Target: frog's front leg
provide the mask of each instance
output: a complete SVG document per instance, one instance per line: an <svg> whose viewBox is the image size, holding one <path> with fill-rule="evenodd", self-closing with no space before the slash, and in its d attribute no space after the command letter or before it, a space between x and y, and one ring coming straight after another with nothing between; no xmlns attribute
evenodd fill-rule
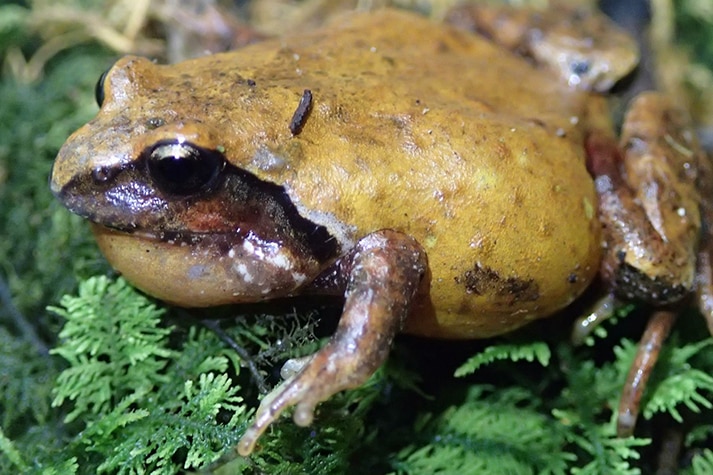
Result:
<svg viewBox="0 0 713 475"><path fill-rule="evenodd" d="M352 251L335 264L336 273L331 285L345 288L345 304L337 330L327 345L311 357L297 373L266 396L258 409L253 425L247 429L238 446L239 453L244 456L251 453L259 437L283 410L295 405L294 422L303 427L312 422L316 405L340 391L362 385L387 358L393 337L401 328L420 285L426 285L427 259L424 250L413 238L393 230L383 230L371 234L360 240Z"/></svg>

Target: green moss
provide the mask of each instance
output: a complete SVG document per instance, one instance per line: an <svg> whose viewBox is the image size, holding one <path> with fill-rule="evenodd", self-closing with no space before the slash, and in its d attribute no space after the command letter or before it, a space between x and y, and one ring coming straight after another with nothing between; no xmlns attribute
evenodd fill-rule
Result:
<svg viewBox="0 0 713 475"><path fill-rule="evenodd" d="M399 337L389 362L364 387L340 394L320 406L314 427L297 428L287 416L268 431L257 454L249 459L238 458L232 449L250 419L257 397L255 382L226 344L182 311L148 300L121 281L104 277L111 274L92 241L86 224L55 203L46 182L55 154L67 136L96 112L93 95L95 80L113 61L113 54L87 44L64 52L48 63L39 82L18 82L6 68L0 81L0 399L0 473L174 473L196 469L228 473L652 473L663 427L686 432L679 467L683 473L704 474L713 466L713 413L709 402L713 397L713 358L706 329L696 314L683 316L664 349L645 399L635 439L616 439L612 416L646 314L636 311L605 326L582 347L571 348L566 335L574 315L560 317L492 342L444 343ZM315 324L324 314L243 316L234 308L207 313L229 315L220 326L255 359L260 377L275 383L269 375L288 357L313 352L325 331ZM28 10L18 5L0 5L0 53L5 57L15 47L29 55L42 43L24 24Z"/></svg>

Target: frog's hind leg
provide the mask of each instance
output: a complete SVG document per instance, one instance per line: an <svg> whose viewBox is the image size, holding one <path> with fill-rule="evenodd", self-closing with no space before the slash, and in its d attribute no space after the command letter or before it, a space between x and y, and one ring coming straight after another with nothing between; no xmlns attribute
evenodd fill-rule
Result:
<svg viewBox="0 0 713 475"><path fill-rule="evenodd" d="M422 248L413 238L395 231L383 230L368 235L359 241L351 252L335 264L333 286L345 287L345 305L337 330L327 345L311 357L300 362L295 374L266 396L258 409L255 420L242 437L237 448L238 452L244 456L251 453L258 439L271 423L287 408L295 405L294 422L303 427L312 422L316 405L340 391L362 385L387 358L394 335L401 329L415 295L421 285L427 285L427 258Z"/></svg>
<svg viewBox="0 0 713 475"><path fill-rule="evenodd" d="M602 277L620 298L642 302L662 308L651 317L625 384L618 414L618 434L624 436L631 434L638 416L640 400L649 376L657 360L661 346L669 333L676 317L671 305L681 301L697 286L705 297L713 295L710 265L701 265L700 254L706 250L708 238L700 248L701 211L706 215L706 205L701 206L701 181L708 172L688 119L664 95L650 92L638 96L633 102L625 119L620 145L608 134L592 133L587 140L588 167L594 178L599 200L599 217L604 227L605 255L601 268Z"/></svg>
<svg viewBox="0 0 713 475"><path fill-rule="evenodd" d="M704 152L699 155L698 166L700 179L699 184L700 192L702 197L701 206L703 226L702 241L697 260L696 285L698 309L704 317L710 334L713 335L713 165L708 154Z"/></svg>
<svg viewBox="0 0 713 475"><path fill-rule="evenodd" d="M697 283L697 296L698 307L706 322L710 334L713 335L713 243L707 243L706 247L699 252L698 262Z"/></svg>
<svg viewBox="0 0 713 475"><path fill-rule="evenodd" d="M635 358L630 368L621 396L617 418L617 436L622 437L627 437L633 434L640 407L640 401L651 373L655 365L662 346L669 334L678 314L677 312L668 310L661 310L653 313L647 324L646 330L640 341Z"/></svg>

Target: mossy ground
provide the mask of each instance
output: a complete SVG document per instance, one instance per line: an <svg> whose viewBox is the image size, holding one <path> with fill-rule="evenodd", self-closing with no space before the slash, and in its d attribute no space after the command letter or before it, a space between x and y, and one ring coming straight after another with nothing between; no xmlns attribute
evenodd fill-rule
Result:
<svg viewBox="0 0 713 475"><path fill-rule="evenodd" d="M336 314L333 302L299 302L287 306L244 310L232 308L196 315L146 299L115 276L98 253L84 222L61 207L50 194L46 180L55 154L67 136L96 112L93 95L95 80L117 57L105 44L72 34L72 21L81 22L83 13L115 14L123 2L0 2L0 57L4 59L0 88L0 425L0 473L171 473L200 470L230 473L654 473L665 442L682 438L680 454L672 459L680 473L713 473L713 349L703 322L693 311L682 316L666 345L648 391L635 439L616 439L611 416L647 314L638 308L606 325L588 345L572 348L567 337L577 309L495 341L437 342L408 337L398 338L389 363L363 388L344 393L323 404L313 428L296 428L287 417L262 439L262 450L250 459L237 458L232 448L251 416L257 396L252 379L237 357L214 333L199 325L196 317L224 315L220 326L251 353L271 384L279 364L290 356L308 353L331 331ZM699 58L691 73L683 76L689 97L705 97L712 64L713 27L705 21L708 2L675 1L680 36ZM76 14L39 29L35 26L50 7L68 7L83 3ZM711 124L707 109L698 101L699 122ZM452 376L471 356L460 377Z"/></svg>

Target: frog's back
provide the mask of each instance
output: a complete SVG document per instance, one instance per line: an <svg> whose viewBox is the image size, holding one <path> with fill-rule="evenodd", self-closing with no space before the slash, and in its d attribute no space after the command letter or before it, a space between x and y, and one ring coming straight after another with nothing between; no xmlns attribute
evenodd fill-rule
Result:
<svg viewBox="0 0 713 475"><path fill-rule="evenodd" d="M186 63L185 73L200 67L202 76L218 74L227 86L214 90L209 102L234 104L225 111L211 113L217 128L232 127L223 144L230 161L264 179L284 186L302 215L324 225L346 248L357 239L380 228L394 228L416 237L427 251L432 275L430 300L421 302L418 312L425 316L411 324L413 332L468 337L506 332L532 318L549 314L573 300L592 280L599 260L599 230L593 186L585 168L581 134L575 126L586 96L562 87L555 79L485 41L409 14L388 11L377 14L353 15L332 27L298 38L263 43L235 52ZM312 91L313 103L301 131L295 136L287 127L305 89Z"/></svg>

